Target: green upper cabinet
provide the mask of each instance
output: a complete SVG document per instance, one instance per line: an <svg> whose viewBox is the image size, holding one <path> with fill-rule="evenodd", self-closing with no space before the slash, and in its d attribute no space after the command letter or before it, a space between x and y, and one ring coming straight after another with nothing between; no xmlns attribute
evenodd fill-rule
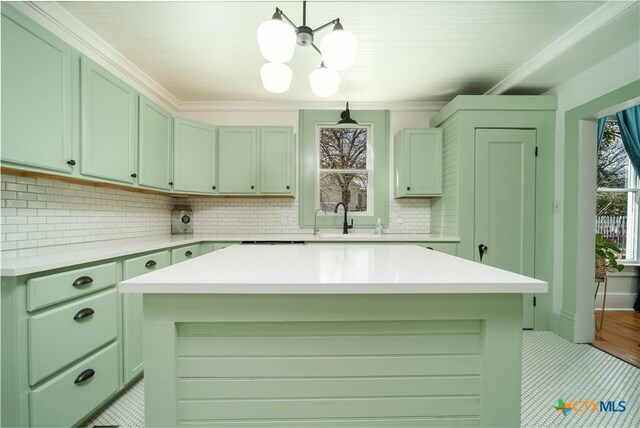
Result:
<svg viewBox="0 0 640 428"><path fill-rule="evenodd" d="M265 127L260 129L260 192L263 194L286 195L294 195L295 189L295 167L294 158L295 154L292 129L287 127L277 127L269 128Z"/></svg>
<svg viewBox="0 0 640 428"><path fill-rule="evenodd" d="M253 127L226 127L219 129L218 139L219 149L218 155L219 167L219 192L222 194L256 194L258 186L257 179L257 145L258 129Z"/></svg>
<svg viewBox="0 0 640 428"><path fill-rule="evenodd" d="M174 190L199 193L213 193L217 192L216 173L215 128L207 124L176 118L174 122Z"/></svg>
<svg viewBox="0 0 640 428"><path fill-rule="evenodd" d="M24 18L9 6L3 3L1 26L1 77L2 93L1 97L2 123L2 161L6 164L13 164L65 173L72 173L72 128L73 124L72 99L74 92L74 78L77 79L77 74L73 72L74 56L72 48L39 27Z"/></svg>
<svg viewBox="0 0 640 428"><path fill-rule="evenodd" d="M80 170L83 175L132 184L137 176L136 160L137 130L137 95L131 88L84 56L81 60L81 157Z"/></svg>
<svg viewBox="0 0 640 428"><path fill-rule="evenodd" d="M173 133L172 115L140 95L139 104L139 122L138 183L142 186L165 190L171 190L173 155L172 151Z"/></svg>
<svg viewBox="0 0 640 428"><path fill-rule="evenodd" d="M395 135L394 159L395 167L394 171L395 187L395 197L426 197L442 195L442 170L443 158L442 129L402 129Z"/></svg>

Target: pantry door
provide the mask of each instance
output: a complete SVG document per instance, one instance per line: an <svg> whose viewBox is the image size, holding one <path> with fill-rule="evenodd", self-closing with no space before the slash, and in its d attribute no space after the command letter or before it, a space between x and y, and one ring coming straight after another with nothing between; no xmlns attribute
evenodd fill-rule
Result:
<svg viewBox="0 0 640 428"><path fill-rule="evenodd" d="M474 260L498 268L532 277L534 276L535 221L535 201L536 189L535 185L536 163L536 131L519 129L476 129L475 148L475 221ZM524 294L523 299L523 328L534 328L534 294Z"/></svg>

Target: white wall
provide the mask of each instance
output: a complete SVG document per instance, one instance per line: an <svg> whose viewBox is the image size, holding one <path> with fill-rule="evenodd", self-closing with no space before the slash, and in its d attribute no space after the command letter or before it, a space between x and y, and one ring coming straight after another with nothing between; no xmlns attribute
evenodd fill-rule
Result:
<svg viewBox="0 0 640 428"><path fill-rule="evenodd" d="M556 115L555 190L555 199L560 209L555 214L554 271L553 312L559 315L562 306L563 254L563 213L564 187L564 145L565 125L564 120L566 112L634 81L640 77L640 41L610 56L610 57L550 90L548 93L558 96L558 109Z"/></svg>

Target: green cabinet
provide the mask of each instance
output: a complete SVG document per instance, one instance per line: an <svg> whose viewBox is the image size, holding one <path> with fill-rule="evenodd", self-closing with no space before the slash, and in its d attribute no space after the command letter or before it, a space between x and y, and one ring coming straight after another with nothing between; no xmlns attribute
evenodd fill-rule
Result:
<svg viewBox="0 0 640 428"><path fill-rule="evenodd" d="M218 139L219 183L220 187L219 192L222 194L256 194L258 191L257 176L256 172L257 166L257 145L258 129L251 127L227 127L219 129Z"/></svg>
<svg viewBox="0 0 640 428"><path fill-rule="evenodd" d="M292 129L287 127L265 127L260 129L260 186L259 190L261 194L288 195L294 195L295 189L295 165L294 160L295 156L294 149Z"/></svg>
<svg viewBox="0 0 640 428"><path fill-rule="evenodd" d="M80 170L83 175L130 184L134 182L137 175L136 160L137 130L137 95L130 87L84 56L81 60L81 157Z"/></svg>
<svg viewBox="0 0 640 428"><path fill-rule="evenodd" d="M73 169L69 163L72 159L72 140L74 83L77 77L72 70L78 58L74 58L72 48L39 27L33 25L4 2L2 8L1 37L1 80L2 92L1 96L2 126L1 134L2 144L2 162L7 166L20 165L69 174Z"/></svg>
<svg viewBox="0 0 640 428"><path fill-rule="evenodd" d="M216 142L215 127L202 123L176 118L174 122L174 172L173 189L179 191L201 193L216 193L217 189L216 178Z"/></svg>
<svg viewBox="0 0 640 428"><path fill-rule="evenodd" d="M173 159L172 145L173 139L173 119L170 113L159 107L140 95L139 106L138 182L140 186L164 190L171 190Z"/></svg>
<svg viewBox="0 0 640 428"><path fill-rule="evenodd" d="M143 330L142 303L142 294L134 294L122 293L122 310L123 320L122 325L123 341L123 378L124 384L128 384L142 373L143 367L143 354L142 350ZM168 251L162 251L130 259L123 262L123 276L125 280L153 271L157 270L170 265L171 263L170 255Z"/></svg>
<svg viewBox="0 0 640 428"><path fill-rule="evenodd" d="M395 198L441 196L443 187L442 182L443 172L442 168L443 160L442 129L401 129L394 138L394 160Z"/></svg>

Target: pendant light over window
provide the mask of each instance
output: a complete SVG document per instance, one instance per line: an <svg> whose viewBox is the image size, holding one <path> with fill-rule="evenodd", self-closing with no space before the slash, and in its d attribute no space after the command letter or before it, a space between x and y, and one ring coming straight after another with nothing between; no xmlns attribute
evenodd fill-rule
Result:
<svg viewBox="0 0 640 428"><path fill-rule="evenodd" d="M345 30L337 18L317 28L313 29L306 25L306 1L303 1L303 25L297 27L278 7L271 20L261 23L257 31L257 38L261 54L269 63L264 65L261 69L261 76L264 88L269 91L277 93L286 92L289 88L291 80L291 69L284 64L292 59L296 43L300 46L310 46L322 56L323 62L320 68L313 71L309 78L312 90L315 95L322 97L332 96L336 94L340 81L340 76L337 71L344 70L353 65L357 49L357 39L353 34ZM322 51L314 43L314 37L315 33L326 28L333 25L333 31L325 36L321 43Z"/></svg>

